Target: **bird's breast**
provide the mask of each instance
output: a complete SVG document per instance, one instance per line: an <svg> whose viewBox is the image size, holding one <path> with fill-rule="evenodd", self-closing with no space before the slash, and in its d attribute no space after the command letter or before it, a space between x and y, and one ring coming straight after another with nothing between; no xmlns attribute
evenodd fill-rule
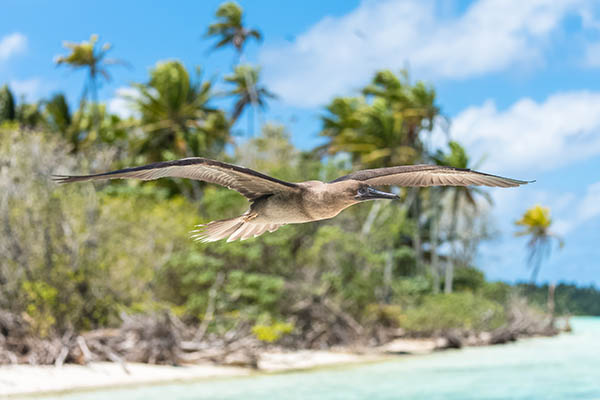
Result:
<svg viewBox="0 0 600 400"><path fill-rule="evenodd" d="M341 208L322 195L308 194L305 192L295 195L288 196L278 195L274 195L253 204L252 210L258 214L257 218L261 218L257 222L286 224L295 223L301 223L331 218L335 216L345 207Z"/></svg>

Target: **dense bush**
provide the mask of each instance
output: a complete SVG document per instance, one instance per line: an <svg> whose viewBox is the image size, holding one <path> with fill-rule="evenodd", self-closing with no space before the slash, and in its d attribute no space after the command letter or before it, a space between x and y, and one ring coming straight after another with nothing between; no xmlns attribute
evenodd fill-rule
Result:
<svg viewBox="0 0 600 400"><path fill-rule="evenodd" d="M554 299L556 314L587 315L593 315L600 316L600 290L593 286L583 287L579 287L574 284L561 283L556 285ZM528 298L533 304L537 304L540 307L545 309L547 304L549 291L548 284L536 285L522 283L517 285L520 293Z"/></svg>
<svg viewBox="0 0 600 400"><path fill-rule="evenodd" d="M86 164L93 165L93 169L106 168L111 158L99 151L101 157L88 161L68 155L68 146L61 140L36 132L24 132L7 130L0 133L0 222L3 232L0 238L0 281L2 288L0 307L28 314L35 330L42 335L71 328L84 329L107 326L118 322L118 313L123 308L139 306L152 300L152 293L148 289L156 270L160 269L172 253L176 251L188 240L187 232L194 219L194 208L180 199L156 201L153 197L138 193L117 196L95 191L91 184L60 186L50 180L51 174L87 170Z"/></svg>
<svg viewBox="0 0 600 400"><path fill-rule="evenodd" d="M427 296L421 306L407 310L406 314L401 318L400 325L409 331L425 334L438 333L455 329L466 331L488 331L496 329L507 322L504 308L500 304L467 291L448 294Z"/></svg>

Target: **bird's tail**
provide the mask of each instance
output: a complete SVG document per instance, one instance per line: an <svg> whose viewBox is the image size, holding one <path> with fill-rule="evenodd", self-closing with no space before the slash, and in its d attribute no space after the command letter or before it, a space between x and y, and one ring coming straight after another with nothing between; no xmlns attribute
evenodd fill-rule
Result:
<svg viewBox="0 0 600 400"><path fill-rule="evenodd" d="M245 240L250 238L259 236L267 231L272 232L278 229L281 225L273 224L260 224L252 222L253 216L246 214L233 218L215 221L202 225L197 225L197 229L192 232L192 239L203 242L212 242L227 238L227 242L238 240Z"/></svg>

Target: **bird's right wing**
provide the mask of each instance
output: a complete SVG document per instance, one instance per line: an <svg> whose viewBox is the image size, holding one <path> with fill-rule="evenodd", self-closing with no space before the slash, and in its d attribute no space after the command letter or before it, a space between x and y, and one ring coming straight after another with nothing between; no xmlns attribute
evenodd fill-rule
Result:
<svg viewBox="0 0 600 400"><path fill-rule="evenodd" d="M458 186L481 185L495 187L513 187L533 182L534 181L524 181L493 175L471 170L444 166L430 165L409 165L405 166L400 166L357 171L348 175L338 178L331 182L337 182L350 179L355 180L362 181L370 185L376 186L393 185L413 187L436 186Z"/></svg>
<svg viewBox="0 0 600 400"><path fill-rule="evenodd" d="M52 178L59 183L66 183L84 181L110 179L122 179L129 178L145 180L153 180L165 177L173 177L199 180L224 186L237 191L249 199L253 200L265 195L277 193L297 191L301 189L295 184L283 181L244 167L204 158L195 157L171 161L155 163L143 166L124 169L103 173L79 176L71 176L57 175Z"/></svg>

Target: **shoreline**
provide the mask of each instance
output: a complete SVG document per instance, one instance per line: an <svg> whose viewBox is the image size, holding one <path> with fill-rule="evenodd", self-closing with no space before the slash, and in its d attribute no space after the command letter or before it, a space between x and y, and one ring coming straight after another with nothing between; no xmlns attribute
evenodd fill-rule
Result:
<svg viewBox="0 0 600 400"><path fill-rule="evenodd" d="M174 383L189 383L212 379L223 379L268 374L286 373L328 368L342 367L401 359L403 357L428 355L438 351L449 349L439 338L426 339L397 339L381 347L360 349L344 348L325 350L299 350L295 351L269 350L261 352L258 359L258 368L254 369L247 366L223 365L207 362L174 366L137 363L93 362L87 365L67 364L60 366L15 364L0 366L0 398L28 398L39 396L136 387L150 385L164 385ZM464 347L479 347L483 344L468 345ZM520 341L532 337L521 337Z"/></svg>
<svg viewBox="0 0 600 400"><path fill-rule="evenodd" d="M321 368L333 368L393 360L400 356L382 353L358 353L347 351L300 350L291 352L264 352L260 357L258 369L239 366L225 366L212 363L203 363L175 366L138 363L126 363L127 372L121 364L113 362L92 362L87 365L68 364L58 367L50 365L28 365L20 364L0 366L0 399L27 398L39 396L124 388L131 388L149 385L165 385L173 383L186 383L199 382L212 379L223 379L268 374L286 373L313 370Z"/></svg>
<svg viewBox="0 0 600 400"><path fill-rule="evenodd" d="M93 362L87 365L66 364L60 367L41 365L34 366L21 364L0 366L0 398L17 398L131 387L146 385L161 385L173 383L188 383L211 379L231 378L264 374L273 374L339 367L393 360L408 356L425 355L445 349L438 339L398 339L378 348L360 349L305 350L291 351L261 351L258 361L258 370L245 366L221 365L210 363L189 364L180 366L157 365L137 363L126 363L125 367L119 363L109 362Z"/></svg>

